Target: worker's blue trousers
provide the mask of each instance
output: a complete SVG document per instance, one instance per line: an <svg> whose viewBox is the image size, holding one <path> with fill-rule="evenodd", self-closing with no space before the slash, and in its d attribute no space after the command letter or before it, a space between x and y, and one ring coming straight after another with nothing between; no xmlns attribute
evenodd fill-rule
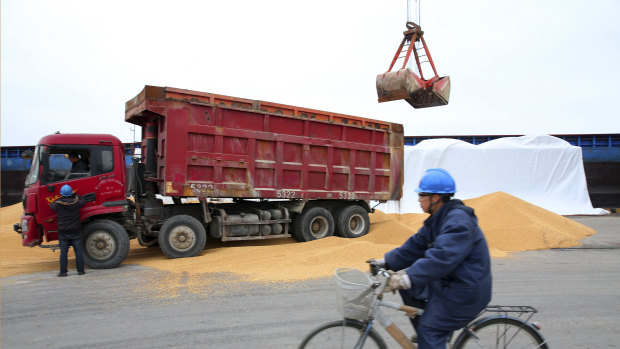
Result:
<svg viewBox="0 0 620 349"><path fill-rule="evenodd" d="M60 249L60 273L65 275L68 271L68 250L70 246L72 246L75 254L76 260L76 268L78 272L84 272L84 265L81 244L80 238L75 239L69 238L60 237L59 241Z"/></svg>

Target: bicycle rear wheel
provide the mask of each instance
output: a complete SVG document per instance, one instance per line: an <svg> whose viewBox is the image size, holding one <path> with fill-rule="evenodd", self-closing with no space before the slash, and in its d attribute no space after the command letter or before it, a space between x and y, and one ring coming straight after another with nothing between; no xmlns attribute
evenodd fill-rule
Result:
<svg viewBox="0 0 620 349"><path fill-rule="evenodd" d="M327 323L320 326L313 330L300 344L299 349L311 349L320 348L324 349L349 348L354 348L358 346L364 334L365 327L363 323L357 320L345 319ZM381 336L375 330L371 328L364 342L363 348L374 349L388 349Z"/></svg>
<svg viewBox="0 0 620 349"><path fill-rule="evenodd" d="M478 349L482 348L507 349L528 349L533 348L548 349L547 345L541 334L533 327L529 324L517 318L507 317L489 317L481 320L468 329L464 329L457 339L454 345L454 349Z"/></svg>

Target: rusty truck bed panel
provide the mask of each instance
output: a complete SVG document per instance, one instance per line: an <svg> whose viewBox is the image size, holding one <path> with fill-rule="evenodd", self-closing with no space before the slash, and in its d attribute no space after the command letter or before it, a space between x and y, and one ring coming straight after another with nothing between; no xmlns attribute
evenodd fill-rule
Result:
<svg viewBox="0 0 620 349"><path fill-rule="evenodd" d="M157 125L157 176L151 180L159 184L160 193L171 196L196 196L200 198L214 198L221 197L244 198L398 200L402 194L403 168L403 127L399 124L287 105L165 87L146 86L142 92L126 103L126 121L143 126L143 146L146 146L145 124Z"/></svg>

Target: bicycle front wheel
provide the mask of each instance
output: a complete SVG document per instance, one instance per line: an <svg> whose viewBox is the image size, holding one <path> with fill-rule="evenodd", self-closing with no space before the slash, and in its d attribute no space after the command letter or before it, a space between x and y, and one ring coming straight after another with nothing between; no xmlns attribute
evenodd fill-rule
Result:
<svg viewBox="0 0 620 349"><path fill-rule="evenodd" d="M381 336L375 330L371 328L367 336L364 337L366 326L361 321L347 319L326 323L313 330L300 344L299 349L313 349L317 348L326 349L362 348L375 349L388 349ZM360 345L363 340L363 346Z"/></svg>
<svg viewBox="0 0 620 349"><path fill-rule="evenodd" d="M529 324L519 319L510 317L490 317L477 322L473 327L464 329L455 342L454 349L478 349L482 348L507 349L529 349L533 348L548 349L546 342L540 333L533 327Z"/></svg>

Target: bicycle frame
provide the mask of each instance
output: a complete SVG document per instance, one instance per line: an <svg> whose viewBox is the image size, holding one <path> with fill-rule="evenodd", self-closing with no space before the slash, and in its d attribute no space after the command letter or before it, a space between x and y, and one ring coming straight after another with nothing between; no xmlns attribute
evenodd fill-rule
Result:
<svg viewBox="0 0 620 349"><path fill-rule="evenodd" d="M387 301L381 299L377 299L378 305L375 310L374 317L396 341L404 348L409 349L415 349L416 347L397 325L390 320L382 311L379 307L386 307L404 312L407 316L412 317L416 316L419 312L421 315L421 311L422 310L395 302Z"/></svg>
<svg viewBox="0 0 620 349"><path fill-rule="evenodd" d="M386 270L382 269L376 273L382 276L386 279L381 282L374 283L371 287L358 298L360 298L380 287L381 289L373 303L368 320L365 324L366 328L363 335L355 348L361 348L372 327L373 319L376 319L380 324L401 347L407 349L417 349L417 346L404 334L402 330L385 315L380 307L385 307L404 312L407 316L412 317L422 314L423 310L414 307L408 306L398 302L388 301L383 299L383 293L391 275Z"/></svg>
<svg viewBox="0 0 620 349"><path fill-rule="evenodd" d="M536 323L529 322L537 310L530 306L509 306L489 305L477 317L466 326L449 334L446 344L448 348L460 348L471 343L475 343L482 348L486 348L483 343L489 343L502 344L506 348L518 342L522 342L524 333L526 338L526 343L533 343L536 348L548 349L544 336L539 332L540 326ZM373 327L375 319L401 347L407 349L417 349L417 345L410 340L397 325L384 314L382 308L388 308L402 312L409 317L420 316L424 310L413 307L397 302L385 300L383 296L387 285L393 272L382 269L375 270L371 268L371 274L374 281L368 288L352 299L346 299L347 302L353 302L363 299L372 292L375 296L366 315L357 314L361 317L357 319L343 318L342 323L343 327L355 328L359 331L357 339L349 343L356 349L363 347L369 337L381 348L386 347L379 334ZM311 332L303 341L300 348L304 348L318 334L325 330L339 326L338 321L324 324ZM488 342L489 327L493 330L492 335L492 342ZM454 334L458 334L457 338L453 341ZM504 327L495 329L498 324ZM490 313L494 315L484 315Z"/></svg>
<svg viewBox="0 0 620 349"><path fill-rule="evenodd" d="M359 321L363 324L364 332L354 348L363 348L366 340L373 326L374 320L377 320L379 323L402 348L407 349L417 349L417 346L404 334L402 330L385 315L380 307L384 307L404 312L406 316L410 317L423 314L423 310L412 307L396 302L383 300L380 293L372 306L371 314L366 322ZM522 323L522 327L527 327L538 333L542 336L539 332L539 327L536 323L530 324L529 321L538 310L530 306L510 306L490 305L485 308L472 322L463 328L457 337L456 340L452 341L454 335L457 331L451 333L448 338L446 347L450 348L459 344L468 336L477 337L472 329L482 323L498 319L504 319L509 318L517 320ZM482 316L487 313L493 313L496 315ZM513 312L516 316L510 316ZM546 348L546 341L543 348ZM527 317L522 318L523 314Z"/></svg>

